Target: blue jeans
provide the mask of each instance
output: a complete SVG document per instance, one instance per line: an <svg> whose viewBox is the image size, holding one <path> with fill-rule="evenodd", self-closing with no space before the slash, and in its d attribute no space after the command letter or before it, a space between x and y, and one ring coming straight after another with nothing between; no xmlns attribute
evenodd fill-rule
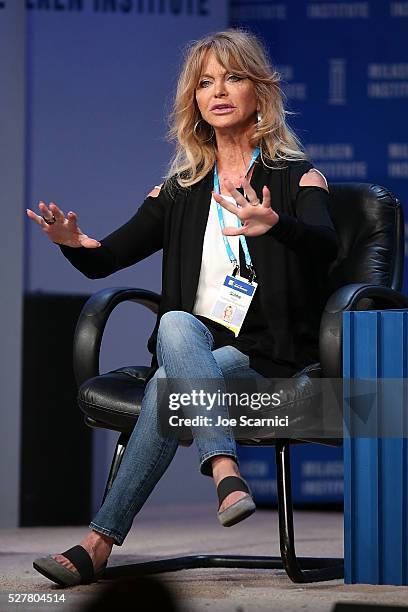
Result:
<svg viewBox="0 0 408 612"><path fill-rule="evenodd" d="M184 392L189 379L193 380L199 378L216 379L218 389L223 390L225 377L238 378L254 378L262 376L249 367L249 357L232 346L225 346L213 351L214 339L207 327L193 315L182 311L169 311L161 317L157 339L157 356L159 368L147 384L142 402L140 415L128 442L118 473L104 502L90 525L93 530L112 537L117 545L121 545L130 529L134 518L143 505L175 455L179 442L176 436L164 437L160 431L157 402L157 380L161 378L182 379ZM216 455L230 456L238 463L235 440L229 427L192 428L191 432L199 452L200 470L203 475L212 475L211 460ZM212 417L228 417L228 407L216 404L212 409Z"/></svg>

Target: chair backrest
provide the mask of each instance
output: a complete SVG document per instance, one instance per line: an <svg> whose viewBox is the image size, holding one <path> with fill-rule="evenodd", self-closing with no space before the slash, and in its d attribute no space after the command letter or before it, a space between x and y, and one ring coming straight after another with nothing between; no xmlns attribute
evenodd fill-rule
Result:
<svg viewBox="0 0 408 612"><path fill-rule="evenodd" d="M402 206L396 197L387 189L376 184L352 183L339 183L330 185L331 194L329 212L338 235L340 243L338 257L330 268L329 283L331 292L349 283L367 283L389 287L397 291L401 290L403 279L404 251L404 224Z"/></svg>

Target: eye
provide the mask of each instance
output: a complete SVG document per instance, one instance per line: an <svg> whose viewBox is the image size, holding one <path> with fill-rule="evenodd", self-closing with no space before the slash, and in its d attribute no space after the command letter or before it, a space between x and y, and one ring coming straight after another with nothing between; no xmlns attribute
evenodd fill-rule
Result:
<svg viewBox="0 0 408 612"><path fill-rule="evenodd" d="M204 88L209 86L210 85L210 81L208 79L204 79L199 82L199 87L200 87Z"/></svg>
<svg viewBox="0 0 408 612"><path fill-rule="evenodd" d="M242 77L237 76L239 75L232 74L228 76L228 80L235 82L237 82L243 80Z"/></svg>

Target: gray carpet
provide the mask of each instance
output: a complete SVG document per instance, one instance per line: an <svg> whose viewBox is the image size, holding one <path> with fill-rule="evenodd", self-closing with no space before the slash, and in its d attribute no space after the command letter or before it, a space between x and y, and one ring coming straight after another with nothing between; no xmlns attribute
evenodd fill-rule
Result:
<svg viewBox="0 0 408 612"><path fill-rule="evenodd" d="M336 602L369 602L377 604L408 605L408 587L360 585L345 585L340 581L300 585L293 584L281 570L196 569L163 574L159 577L176 597L180 612L251 612L279 610L331 611ZM145 507L135 521L132 529L122 548L115 545L108 565L122 565L144 560L188 554L222 553L230 554L279 555L279 543L276 511L259 510L247 520L231 528L221 528L216 518L216 507L212 504L193 504L188 506ZM86 527L0 529L0 612L23 611L45 611L82 612L96 598L102 596L111 583L105 582L84 586L61 589L36 572L32 567L34 557L60 552L78 543L86 531ZM299 511L296 515L296 530L297 552L299 556L342 556L342 515L338 513L326 513ZM65 602L8 603L8 594L20 594L20 601L27 594L65 596ZM146 601L138 599L136 591L134 604L128 609L141 610L151 609ZM117 605L116 610L124 609Z"/></svg>

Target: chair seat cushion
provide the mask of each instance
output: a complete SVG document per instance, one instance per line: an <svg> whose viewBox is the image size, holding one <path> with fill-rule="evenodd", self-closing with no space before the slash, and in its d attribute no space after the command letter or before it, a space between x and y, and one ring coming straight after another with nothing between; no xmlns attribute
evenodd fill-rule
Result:
<svg viewBox="0 0 408 612"><path fill-rule="evenodd" d="M140 412L146 379L150 371L150 367L142 366L127 366L87 380L79 389L78 399L79 407L86 416L97 422L98 426L109 428L127 433L132 431ZM302 429L303 421L306 429L310 428L320 417L321 407L319 400L320 388L319 383L312 380L321 376L320 364L316 363L308 366L289 379L284 379L280 387L281 404L278 411L274 408L274 413L286 411L290 418L290 423L298 429ZM267 431L253 431L254 437L248 438L248 442L274 440L273 432ZM256 416L266 416L267 410L260 409Z"/></svg>
<svg viewBox="0 0 408 612"><path fill-rule="evenodd" d="M90 379L81 385L78 394L78 403L81 410L85 415L98 422L99 426L103 426L125 432L131 432L140 413L141 403L143 396L145 384L150 368L146 366L127 366Z"/></svg>

